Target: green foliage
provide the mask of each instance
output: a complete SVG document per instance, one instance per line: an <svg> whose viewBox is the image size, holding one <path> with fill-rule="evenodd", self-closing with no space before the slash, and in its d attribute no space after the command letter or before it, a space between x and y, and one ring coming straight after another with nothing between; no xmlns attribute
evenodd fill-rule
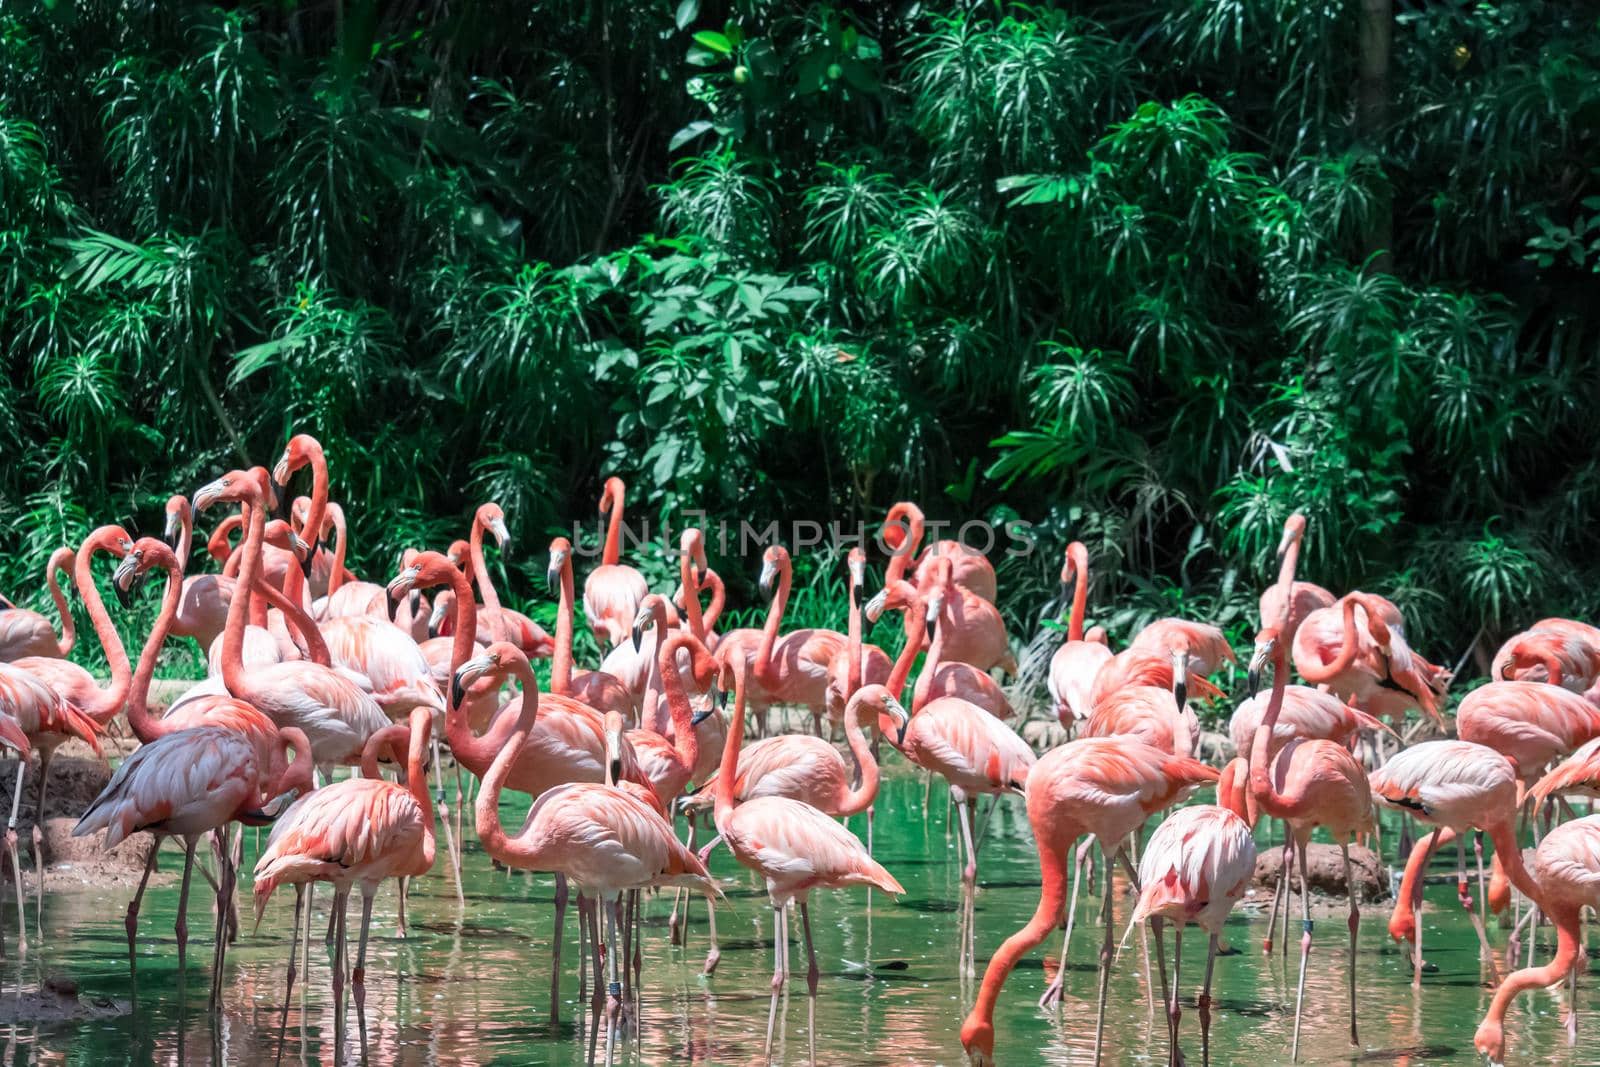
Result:
<svg viewBox="0 0 1600 1067"><path fill-rule="evenodd" d="M462 537L472 505L497 498L518 535L506 599L528 606L544 535L592 509L603 476L627 477L635 518L871 520L907 496L937 516L1015 516L1038 522L1039 552L999 561L1012 623L1031 632L1054 590L1061 543L1076 536L1092 546L1097 619L1120 636L1157 612L1208 615L1242 635L1286 514L1307 512L1306 577L1392 593L1416 618L1414 638L1435 660L1546 612L1596 612L1600 463L1587 443L1599 374L1600 26L1578 0L1408 6L1394 18L1385 82L1362 78L1364 4L1289 2L884 5L741 3L386 5L367 21L291 3L117 5L90 0L0 14L0 450L0 527L9 533L0 589L42 606L41 565L50 548L108 520L155 530L161 501L233 465L271 461L292 428L320 436L352 524L352 566L368 578L388 573L400 549ZM841 566L800 557L794 615L841 625ZM751 602L752 559L718 559L738 604Z"/></svg>

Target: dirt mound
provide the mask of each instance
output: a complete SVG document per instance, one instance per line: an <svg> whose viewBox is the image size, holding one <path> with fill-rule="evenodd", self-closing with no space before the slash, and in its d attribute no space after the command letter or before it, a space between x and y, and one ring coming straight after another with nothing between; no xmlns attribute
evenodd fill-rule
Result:
<svg viewBox="0 0 1600 1067"><path fill-rule="evenodd" d="M1331 844L1313 843L1307 847L1307 876L1312 892L1343 898L1346 894L1344 869L1339 847ZM1353 845L1349 848L1352 874L1362 902L1381 900L1389 895L1389 882L1386 870L1374 852L1364 847ZM1258 852L1255 868L1255 884L1266 888L1269 894L1277 886L1283 853L1282 847L1261 847ZM1291 868L1294 879L1293 885L1298 889L1298 866Z"/></svg>

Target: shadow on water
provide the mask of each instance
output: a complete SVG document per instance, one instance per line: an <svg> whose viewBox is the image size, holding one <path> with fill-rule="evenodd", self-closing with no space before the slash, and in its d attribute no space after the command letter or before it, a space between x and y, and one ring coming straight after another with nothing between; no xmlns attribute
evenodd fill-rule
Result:
<svg viewBox="0 0 1600 1067"><path fill-rule="evenodd" d="M302 969L286 1014L282 1003L293 894L274 897L258 932L249 923L230 952L221 1012L207 1013L212 923L210 898L197 892L190 918L189 970L181 992L172 935L178 887L163 882L147 893L140 928L138 1003L134 1005L121 922L130 888L52 890L45 905L45 941L0 963L0 1018L7 1062L310 1064L350 1063L572 1066L605 1062L606 1035L579 991L576 909L568 916L556 1023L550 1023L551 880L493 871L481 850L469 846L464 863L467 904L458 910L447 864L412 885L410 938L396 938L393 884L380 892L369 947L366 1012L333 1006L325 890L315 897L308 969ZM636 1029L612 1045L613 1064L762 1064L843 1064L891 1067L962 1063L958 1030L977 983L958 974L963 906L957 854L944 832L938 791L922 819L923 781L894 764L886 777L877 820L878 858L909 890L901 901L865 891L817 892L812 913L822 977L814 1006L805 993L805 949L794 921L789 995L771 997L772 915L761 889L722 849L711 862L730 899L717 907L722 962L713 977L700 974L708 945L705 904L691 904L685 946L673 947L664 929L671 893L646 900L642 1006ZM1363 907L1358 998L1365 1051L1351 1049L1346 1030L1346 950L1341 918L1317 925L1302 1042L1303 1062L1471 1063L1471 1036L1490 999L1477 970L1475 936L1448 883L1428 888L1424 946L1445 972L1425 975L1420 995L1411 989L1411 960L1387 937L1385 903ZM1062 1065L1088 1062L1093 1045L1101 901L1099 885L1081 891L1062 1012L1041 1012L1035 1004L1057 966L1060 930L1022 960L1006 987L995 1019L1001 1063ZM1268 891L1229 921L1228 939L1238 951L1217 960L1211 1045L1213 1064L1283 1063L1292 1031L1296 958L1260 953ZM975 911L978 967L1030 917L1038 898L1039 869L1019 800L1007 799L989 829ZM1119 953L1107 1005L1106 1064L1147 1063L1164 1055L1164 1026L1151 1016L1139 936L1135 932ZM1539 993L1513 1013L1506 1030L1514 1063L1584 1063L1566 1044L1555 996ZM1194 1004L1205 957L1201 932L1185 934L1183 1046L1192 1064L1202 1059ZM76 994L54 1015L16 992L38 995L45 978L76 984ZM1115 897L1114 937L1121 941L1132 897ZM1593 1011L1600 985L1581 982L1579 1010ZM14 947L15 909L0 898L0 918ZM1549 930L1541 930L1538 958L1550 957ZM508 815L518 822L526 805L508 801ZM248 914L248 873L240 890ZM1506 934L1490 929L1498 949Z"/></svg>

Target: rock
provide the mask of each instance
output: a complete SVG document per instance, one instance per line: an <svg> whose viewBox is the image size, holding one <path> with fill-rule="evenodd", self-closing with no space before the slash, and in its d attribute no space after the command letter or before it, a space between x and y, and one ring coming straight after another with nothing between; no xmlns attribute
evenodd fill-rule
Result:
<svg viewBox="0 0 1600 1067"><path fill-rule="evenodd" d="M1327 896L1344 898L1346 894L1344 870L1339 847L1333 844L1313 843L1307 846L1307 878L1312 891ZM1360 894L1359 900L1365 902L1381 900L1389 895L1389 881L1387 871L1374 852L1362 846L1352 845L1349 850L1352 874ZM1255 868L1255 884L1265 888L1269 896L1277 885L1283 852L1282 846L1259 847ZM1295 879L1292 884L1298 889L1298 867L1290 869Z"/></svg>

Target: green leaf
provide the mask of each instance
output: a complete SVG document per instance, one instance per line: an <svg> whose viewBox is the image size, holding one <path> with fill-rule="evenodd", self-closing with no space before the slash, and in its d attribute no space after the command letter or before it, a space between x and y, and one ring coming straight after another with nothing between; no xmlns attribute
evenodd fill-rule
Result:
<svg viewBox="0 0 1600 1067"><path fill-rule="evenodd" d="M693 35L693 40L703 48L723 56L731 55L733 46L728 37L721 33L713 31L699 31Z"/></svg>
<svg viewBox="0 0 1600 1067"><path fill-rule="evenodd" d="M698 14L700 6L700 0L681 0L676 11L675 20L676 25L679 30L686 29L694 20Z"/></svg>

